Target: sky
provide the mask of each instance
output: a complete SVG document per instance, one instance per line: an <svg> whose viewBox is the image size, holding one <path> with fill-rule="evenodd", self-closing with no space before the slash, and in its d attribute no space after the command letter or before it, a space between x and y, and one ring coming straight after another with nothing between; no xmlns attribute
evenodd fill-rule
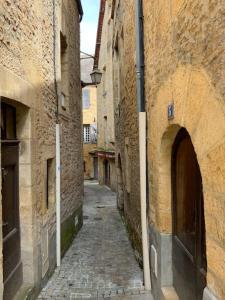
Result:
<svg viewBox="0 0 225 300"><path fill-rule="evenodd" d="M84 13L83 19L81 23L81 51L85 52L89 54L94 55L95 49L96 37L98 21L99 11L100 0L83 0L81 1Z"/></svg>

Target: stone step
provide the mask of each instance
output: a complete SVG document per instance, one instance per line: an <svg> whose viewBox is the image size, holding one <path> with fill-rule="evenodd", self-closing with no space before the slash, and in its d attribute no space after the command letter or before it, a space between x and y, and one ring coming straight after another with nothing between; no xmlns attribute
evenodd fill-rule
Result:
<svg viewBox="0 0 225 300"><path fill-rule="evenodd" d="M174 288L172 287L164 287L163 289L162 287L162 292L164 299L165 300L180 300Z"/></svg>

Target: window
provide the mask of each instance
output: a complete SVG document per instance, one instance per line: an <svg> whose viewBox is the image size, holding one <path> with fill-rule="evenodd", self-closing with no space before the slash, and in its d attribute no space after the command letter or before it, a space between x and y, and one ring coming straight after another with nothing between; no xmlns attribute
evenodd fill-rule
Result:
<svg viewBox="0 0 225 300"><path fill-rule="evenodd" d="M62 110L66 111L67 107L68 109L69 99L69 81L68 79L69 75L68 70L69 61L67 48L68 48L66 36L61 32L60 33L60 38L61 58L61 88L60 103Z"/></svg>
<svg viewBox="0 0 225 300"><path fill-rule="evenodd" d="M47 159L46 166L46 208L48 209L50 204L53 203L54 203L55 193L55 160L53 159Z"/></svg>
<svg viewBox="0 0 225 300"><path fill-rule="evenodd" d="M65 101L66 98L64 94L62 92L61 95L61 105L64 110L66 110L66 99Z"/></svg>
<svg viewBox="0 0 225 300"><path fill-rule="evenodd" d="M82 93L83 95L83 109L89 109L90 105L90 91L86 89L84 89Z"/></svg>
<svg viewBox="0 0 225 300"><path fill-rule="evenodd" d="M83 125L83 139L84 143L90 143L90 125Z"/></svg>
<svg viewBox="0 0 225 300"><path fill-rule="evenodd" d="M16 109L13 107L4 103L1 103L1 138L4 139L16 139Z"/></svg>

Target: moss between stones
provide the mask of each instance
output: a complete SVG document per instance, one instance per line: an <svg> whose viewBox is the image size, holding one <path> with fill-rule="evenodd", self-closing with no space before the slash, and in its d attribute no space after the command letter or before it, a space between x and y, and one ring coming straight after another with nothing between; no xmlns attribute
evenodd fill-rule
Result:
<svg viewBox="0 0 225 300"><path fill-rule="evenodd" d="M83 224L83 217L82 206L81 206L70 216L62 223L61 228L61 251L63 257L70 246L75 237L82 226ZM75 217L78 217L78 223L75 227Z"/></svg>
<svg viewBox="0 0 225 300"><path fill-rule="evenodd" d="M127 217L125 216L123 211L121 210L119 210L122 220L126 228L131 244L134 250L136 259L138 262L141 268L143 268L143 264L142 249L142 243L141 239L139 235Z"/></svg>

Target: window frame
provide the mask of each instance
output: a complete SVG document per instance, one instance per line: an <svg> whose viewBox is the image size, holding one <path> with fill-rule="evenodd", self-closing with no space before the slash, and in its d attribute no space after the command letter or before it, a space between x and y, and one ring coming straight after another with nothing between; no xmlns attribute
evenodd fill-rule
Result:
<svg viewBox="0 0 225 300"><path fill-rule="evenodd" d="M90 124L83 124L83 143L85 144L89 144L91 142L90 135L90 128L91 128Z"/></svg>
<svg viewBox="0 0 225 300"><path fill-rule="evenodd" d="M90 101L91 103L90 98L90 91L87 89L83 89L82 94L82 108L85 109L90 109L91 104ZM86 95L84 94L87 93Z"/></svg>

